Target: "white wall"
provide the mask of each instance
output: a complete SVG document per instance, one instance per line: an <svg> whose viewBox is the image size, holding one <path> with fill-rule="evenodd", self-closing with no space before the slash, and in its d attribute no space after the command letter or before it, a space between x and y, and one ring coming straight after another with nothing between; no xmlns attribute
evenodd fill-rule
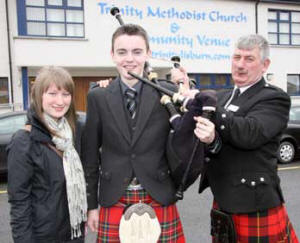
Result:
<svg viewBox="0 0 300 243"><path fill-rule="evenodd" d="M20 66L16 63L15 58L15 43L13 37L17 35L18 31L17 26L17 18L16 1L11 1L9 0L8 3L9 18L10 32L11 54L12 69L13 97L13 105L12 109L15 110L22 110L23 108L23 101L22 84ZM4 1L5 0L0 0L0 1Z"/></svg>
<svg viewBox="0 0 300 243"><path fill-rule="evenodd" d="M122 17L125 23L136 23L142 25L150 35L150 46L156 59L149 61L161 77L166 74L172 65L168 62L159 59L169 60L170 56L185 52L186 56L181 58L183 66L187 68L188 72L199 73L230 73L230 57L236 40L239 36L255 32L255 1L207 0L114 0L113 4L121 9ZM74 76L104 76L115 75L116 71L110 57L111 41L112 34L119 25L118 21L108 12L112 4L112 0L84 0L85 28L85 38L80 40L72 39L39 38L19 37L17 31L17 20L16 1L9 1L10 20L12 36L12 50L14 95L16 106L20 108L22 103L22 85L20 67L27 67L30 75L35 75L37 69L44 65L60 65L68 68ZM271 51L272 62L268 73L274 73L273 83L286 90L286 73L300 73L299 63L300 47L290 47L272 46ZM267 37L268 25L268 8L300 10L300 6L284 4L259 3L258 8L259 33ZM7 43L5 31L4 6L4 0L0 0L0 65L0 75L3 73L8 75L7 54ZM161 40L170 37L176 37L172 43L157 43ZM171 16L173 10L178 12L179 17ZM190 53L198 56L191 59ZM227 19L222 21L220 16Z"/></svg>
<svg viewBox="0 0 300 243"><path fill-rule="evenodd" d="M169 60L172 55L183 53L187 56L182 58L183 63L187 68L189 72L219 73L230 72L229 60L235 39L242 34L254 32L254 8L252 3L240 1L238 10L234 1L210 1L188 0L184 1L174 0L143 0L139 1L127 0L116 0L113 4L125 11L122 17L125 23L137 23L143 26L148 32L151 39L150 43L154 56ZM111 39L112 33L119 25L117 21L109 12L111 1L105 0L90 0L85 2L85 23L86 39L78 41L70 40L55 40L15 38L15 57L17 66L35 66L52 64L64 66L83 67L114 67L110 57ZM175 37L175 43L158 43L162 38ZM184 18L168 17L167 11L172 12L172 8ZM168 62L154 61L152 66L170 66ZM220 15L233 19L226 21L220 21ZM191 58L191 53L198 56L198 58Z"/></svg>
<svg viewBox="0 0 300 243"><path fill-rule="evenodd" d="M8 77L9 75L9 67L8 62L9 64L8 57L8 52L7 33L7 28L6 23L7 23L6 19L5 0L0 0L0 57L1 55L0 62L0 77Z"/></svg>
<svg viewBox="0 0 300 243"><path fill-rule="evenodd" d="M8 78L8 82L10 82L9 61L8 47L7 32L7 26L6 11L5 0L0 0L0 77ZM10 110L10 108L9 104L1 104L0 107L0 113L6 112Z"/></svg>

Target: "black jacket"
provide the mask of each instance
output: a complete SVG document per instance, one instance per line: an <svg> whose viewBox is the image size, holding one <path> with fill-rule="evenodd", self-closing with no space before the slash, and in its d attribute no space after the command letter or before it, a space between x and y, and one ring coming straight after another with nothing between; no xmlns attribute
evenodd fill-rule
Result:
<svg viewBox="0 0 300 243"><path fill-rule="evenodd" d="M63 168L62 159L56 152L45 144L52 144L50 134L42 124L37 119L33 113L29 111L30 124L32 125L31 132L24 130L20 130L16 132L7 148L8 152L8 195L11 206L11 221L12 233L15 243L39 243L43 242L52 243L58 243L70 240L70 225L64 172Z"/></svg>
<svg viewBox="0 0 300 243"><path fill-rule="evenodd" d="M126 113L120 88L119 79L112 81L108 87L104 88L94 88L89 92L87 102L88 102L84 141L82 146L88 197L88 205L89 209L93 209L98 208L98 203L104 207L108 207L116 203L124 193L134 173L142 185L146 190L155 200L164 205L168 205L176 201L175 194L175 187L169 172L168 162L165 153L166 144L170 128L167 111L160 103L160 98L158 92L148 85L143 85L141 95L139 99L138 111L136 121L136 128L131 136L127 120ZM100 176L100 187L98 192L99 178ZM99 156L99 148L101 148L101 153Z"/></svg>
<svg viewBox="0 0 300 243"><path fill-rule="evenodd" d="M267 84L263 79L251 87L241 94L228 111L223 108L230 96L231 91L226 91L218 93L218 104L215 124L218 132L222 140L222 148L218 154L210 156L210 161L206 163L205 171L201 178L200 193L207 187L210 186L216 201L222 210L232 213L247 213L271 208L279 205L284 201L280 186L280 180L277 174L277 159L276 154L281 134L287 125L289 113L290 99L288 95L277 87Z"/></svg>

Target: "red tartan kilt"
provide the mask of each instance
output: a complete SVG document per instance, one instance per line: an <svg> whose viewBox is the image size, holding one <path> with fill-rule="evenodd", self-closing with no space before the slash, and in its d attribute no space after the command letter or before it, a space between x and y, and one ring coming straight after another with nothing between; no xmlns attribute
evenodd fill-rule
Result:
<svg viewBox="0 0 300 243"><path fill-rule="evenodd" d="M110 207L106 208L101 207L99 212L98 243L120 243L119 234L119 225L123 212L125 205L132 204L140 202L150 204L153 208L160 223L162 232L158 242L161 243L185 243L185 239L184 236L181 222L179 216L176 205L174 204L167 206L162 206L151 198L149 194L144 190L135 190L131 191L126 191L126 194L122 197L118 203Z"/></svg>
<svg viewBox="0 0 300 243"><path fill-rule="evenodd" d="M234 223L237 235L237 239L238 243L249 243L253 242L268 243L299 243L297 236L287 214L286 208L283 204L274 208L268 209L264 211L257 212L246 214L232 214L232 218ZM213 207L215 209L219 209L217 204L214 200Z"/></svg>

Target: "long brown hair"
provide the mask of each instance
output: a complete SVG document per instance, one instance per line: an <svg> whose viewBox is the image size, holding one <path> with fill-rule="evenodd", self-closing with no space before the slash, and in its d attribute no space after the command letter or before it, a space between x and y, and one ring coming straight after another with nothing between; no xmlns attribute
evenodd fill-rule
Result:
<svg viewBox="0 0 300 243"><path fill-rule="evenodd" d="M69 72L62 67L52 66L45 66L39 70L31 91L31 108L33 108L37 115L39 120L45 125L52 135L56 135L47 125L43 117L43 113L42 100L43 94L48 90L49 86L53 83L57 86L58 89L64 89L70 93L72 98L71 99L71 103L69 108L65 116L69 123L72 129L74 135L75 127L76 117L74 101L74 89L75 89L73 80Z"/></svg>

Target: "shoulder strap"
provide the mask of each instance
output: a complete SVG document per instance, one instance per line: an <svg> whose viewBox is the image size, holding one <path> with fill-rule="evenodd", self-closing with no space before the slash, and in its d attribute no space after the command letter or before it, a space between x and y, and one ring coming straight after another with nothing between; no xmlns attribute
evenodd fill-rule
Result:
<svg viewBox="0 0 300 243"><path fill-rule="evenodd" d="M48 143L45 143L45 145L49 148L53 150L62 158L63 158L63 152L60 150L59 150L54 146Z"/></svg>

